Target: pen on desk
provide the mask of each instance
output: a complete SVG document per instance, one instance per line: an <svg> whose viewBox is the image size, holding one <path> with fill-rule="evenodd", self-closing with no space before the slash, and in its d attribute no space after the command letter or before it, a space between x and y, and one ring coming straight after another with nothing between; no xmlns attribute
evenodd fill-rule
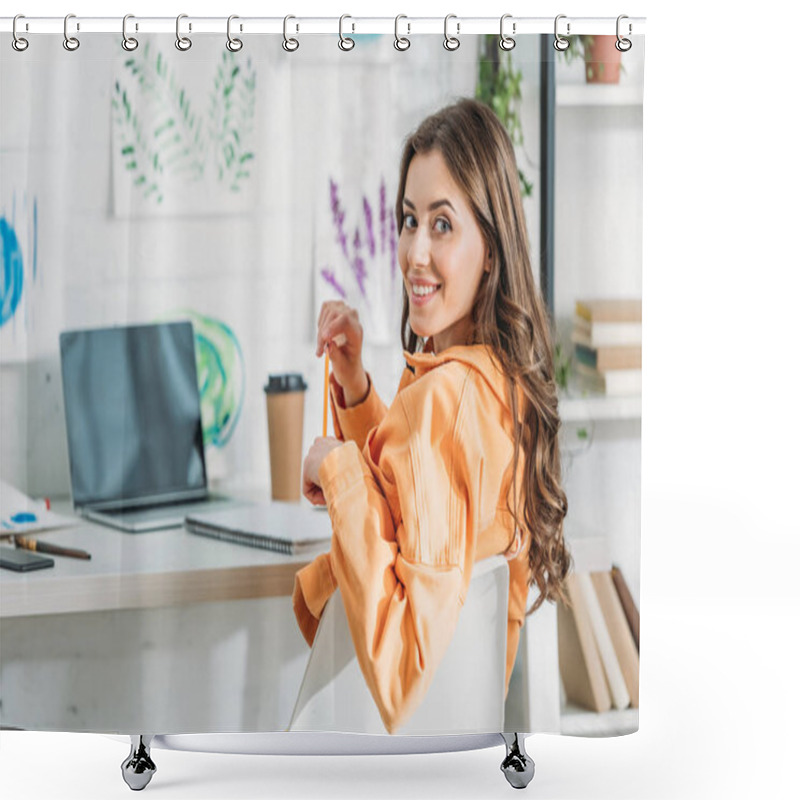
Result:
<svg viewBox="0 0 800 800"><path fill-rule="evenodd" d="M33 551L55 555L59 555L86 560L91 560L91 555L83 550L63 547L45 542L43 542L20 535L14 535L15 546Z"/></svg>

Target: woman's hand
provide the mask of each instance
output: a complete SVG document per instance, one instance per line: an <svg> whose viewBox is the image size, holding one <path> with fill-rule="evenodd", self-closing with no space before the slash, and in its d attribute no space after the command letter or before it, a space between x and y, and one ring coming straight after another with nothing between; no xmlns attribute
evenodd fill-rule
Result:
<svg viewBox="0 0 800 800"><path fill-rule="evenodd" d="M369 386L367 376L362 363L363 329L359 321L357 311L340 301L323 302L318 321L317 347L316 356L320 356L327 350L330 358L331 370L336 380L344 391L345 403L349 407L363 400L367 393Z"/></svg>
<svg viewBox="0 0 800 800"><path fill-rule="evenodd" d="M331 437L317 437L306 455L303 466L303 495L314 505L321 506L326 504L323 492L319 485L319 472L320 466L327 454L343 444L338 439Z"/></svg>

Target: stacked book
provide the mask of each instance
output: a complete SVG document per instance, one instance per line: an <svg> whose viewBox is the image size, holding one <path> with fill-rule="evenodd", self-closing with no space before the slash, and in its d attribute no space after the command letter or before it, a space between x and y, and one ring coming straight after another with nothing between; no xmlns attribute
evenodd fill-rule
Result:
<svg viewBox="0 0 800 800"><path fill-rule="evenodd" d="M577 301L575 307L572 341L575 348L576 372L586 389L610 395L621 395L640 394L642 382L642 304L640 299L606 299Z"/></svg>
<svg viewBox="0 0 800 800"><path fill-rule="evenodd" d="M620 570L614 566L610 571L571 573L565 581L569 604L558 602L558 640L560 669L567 700L576 705L597 712L603 712L612 709L639 708L639 615Z"/></svg>

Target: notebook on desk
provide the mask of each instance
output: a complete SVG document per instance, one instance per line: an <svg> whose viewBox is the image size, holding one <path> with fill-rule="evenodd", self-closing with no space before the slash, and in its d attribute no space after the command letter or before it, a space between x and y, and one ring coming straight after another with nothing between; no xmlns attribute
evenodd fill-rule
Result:
<svg viewBox="0 0 800 800"><path fill-rule="evenodd" d="M119 529L136 532L181 526L186 515L200 509L236 505L230 498L212 496L208 488L192 323L180 322L71 331L60 334L61 368L73 508L83 516Z"/></svg>
<svg viewBox="0 0 800 800"><path fill-rule="evenodd" d="M321 511L314 507L293 503L274 501L270 503L260 503L231 509L191 514L186 517L184 525L189 532L240 544L296 555L320 548L330 540L332 533L330 518L325 509Z"/></svg>

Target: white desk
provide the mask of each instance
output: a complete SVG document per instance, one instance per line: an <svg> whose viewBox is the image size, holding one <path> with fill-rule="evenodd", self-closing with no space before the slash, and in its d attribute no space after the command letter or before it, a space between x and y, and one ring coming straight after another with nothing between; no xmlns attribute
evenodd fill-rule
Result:
<svg viewBox="0 0 800 800"><path fill-rule="evenodd" d="M56 567L25 574L0 570L0 687L2 703L0 725L34 729L130 733L205 732L285 729L310 652L297 627L290 602L295 573L314 556L293 557L198 536L179 529L132 534L82 521L77 526L36 535L39 539L90 551L90 562L53 555ZM64 514L65 507L58 503L53 509Z"/></svg>
<svg viewBox="0 0 800 800"><path fill-rule="evenodd" d="M38 730L150 733L260 732L286 730L310 652L296 625L290 599L296 572L317 554L295 557L210 539L178 529L132 534L82 521L77 526L36 535L43 540L83 549L91 553L91 561L54 556L56 567L25 574L0 570L0 725ZM507 721L515 730L555 732L559 726L555 609L547 604L525 623L507 705ZM68 506L55 504L54 511L68 514Z"/></svg>

